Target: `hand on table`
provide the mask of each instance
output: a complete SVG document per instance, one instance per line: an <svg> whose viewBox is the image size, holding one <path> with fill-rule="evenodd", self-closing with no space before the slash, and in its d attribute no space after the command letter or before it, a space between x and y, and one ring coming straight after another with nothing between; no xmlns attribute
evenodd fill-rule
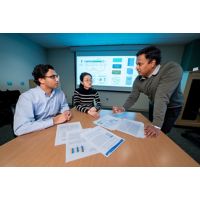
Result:
<svg viewBox="0 0 200 200"><path fill-rule="evenodd" d="M93 112L97 112L97 109L95 107L91 107L89 110Z"/></svg>
<svg viewBox="0 0 200 200"><path fill-rule="evenodd" d="M54 125L63 123L70 120L72 116L71 111L69 110L67 111L66 111L62 113L57 115L58 116L53 117L53 121Z"/></svg>
<svg viewBox="0 0 200 200"><path fill-rule="evenodd" d="M113 113L120 113L125 111L125 108L124 107L114 106L112 108Z"/></svg>
<svg viewBox="0 0 200 200"><path fill-rule="evenodd" d="M99 118L100 115L99 114L96 110L96 107L94 111L93 107L94 108L93 106L92 109L91 107L89 111L88 109L88 114L94 117L95 118Z"/></svg>
<svg viewBox="0 0 200 200"><path fill-rule="evenodd" d="M145 133L144 133L146 137L158 137L156 136L160 135L161 131L160 129L155 127L156 126L151 125L147 125L144 130Z"/></svg>

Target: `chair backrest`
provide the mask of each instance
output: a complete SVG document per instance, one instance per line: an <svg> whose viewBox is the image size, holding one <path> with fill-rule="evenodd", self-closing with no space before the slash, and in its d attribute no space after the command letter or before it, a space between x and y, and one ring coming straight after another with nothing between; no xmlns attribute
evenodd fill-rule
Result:
<svg viewBox="0 0 200 200"><path fill-rule="evenodd" d="M11 91L7 90L8 91L0 91L0 126L3 125L9 124L13 124L13 118L15 110L15 107L17 102L20 95L20 91L19 90L15 90Z"/></svg>

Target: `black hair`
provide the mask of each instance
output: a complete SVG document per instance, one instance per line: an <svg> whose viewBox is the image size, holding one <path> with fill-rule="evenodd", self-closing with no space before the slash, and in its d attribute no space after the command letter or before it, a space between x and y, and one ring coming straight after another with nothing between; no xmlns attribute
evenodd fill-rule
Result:
<svg viewBox="0 0 200 200"><path fill-rule="evenodd" d="M144 54L147 60L148 58L149 62L149 64L152 60L156 60L156 65L160 64L161 60L161 53L160 49L154 46L149 46L145 48L144 48L137 52L136 56L138 57L140 55Z"/></svg>
<svg viewBox="0 0 200 200"><path fill-rule="evenodd" d="M79 87L82 88L84 87L82 83L81 82L83 82L84 77L87 75L89 75L92 79L92 75L91 74L87 72L82 72L84 73L81 73L80 77L80 81L81 81Z"/></svg>
<svg viewBox="0 0 200 200"><path fill-rule="evenodd" d="M50 69L54 70L53 66L52 66L48 64L39 64L37 65L36 65L32 73L32 74L34 78L34 82L38 85L40 85L39 78L44 78L46 74L49 70Z"/></svg>

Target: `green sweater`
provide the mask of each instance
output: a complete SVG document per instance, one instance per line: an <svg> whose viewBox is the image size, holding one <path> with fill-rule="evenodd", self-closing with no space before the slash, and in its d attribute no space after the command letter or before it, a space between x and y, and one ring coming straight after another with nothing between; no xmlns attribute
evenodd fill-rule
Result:
<svg viewBox="0 0 200 200"><path fill-rule="evenodd" d="M180 86L182 77L182 70L181 66L177 63L170 61L172 62L168 62L161 66L157 74L152 76L149 78L145 79L141 79L141 76L137 76L133 84L132 91L128 98L123 106L126 109L130 108L137 101L141 92L148 96L150 102L154 104L153 119L153 125L160 127L162 127L164 120L165 115L167 108L180 107L182 106L183 102L183 97Z"/></svg>

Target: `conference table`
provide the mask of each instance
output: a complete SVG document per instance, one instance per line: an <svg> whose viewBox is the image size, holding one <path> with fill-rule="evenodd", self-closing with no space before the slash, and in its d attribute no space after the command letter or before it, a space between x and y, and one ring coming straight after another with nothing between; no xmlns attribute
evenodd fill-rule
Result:
<svg viewBox="0 0 200 200"><path fill-rule="evenodd" d="M156 138L138 138L116 130L111 132L125 139L125 142L115 151L108 157L106 157L100 153L69 162L65 162L66 146L65 144L55 146L55 138L57 125L43 130L30 133L17 137L4 145L0 146L0 166L36 166L46 166L85 167L128 167L135 166L139 167L141 166L145 167L168 166L199 166L199 164L194 160L169 138L169 137L162 133ZM80 112L73 108L72 111L72 119L67 123L74 122L80 122L83 128L89 128L97 126L93 122L95 119L91 116L85 113ZM134 112L126 112L121 115L125 118L142 122L146 125L151 124L149 120L145 118L142 114ZM101 110L99 116L112 115L112 110Z"/></svg>

